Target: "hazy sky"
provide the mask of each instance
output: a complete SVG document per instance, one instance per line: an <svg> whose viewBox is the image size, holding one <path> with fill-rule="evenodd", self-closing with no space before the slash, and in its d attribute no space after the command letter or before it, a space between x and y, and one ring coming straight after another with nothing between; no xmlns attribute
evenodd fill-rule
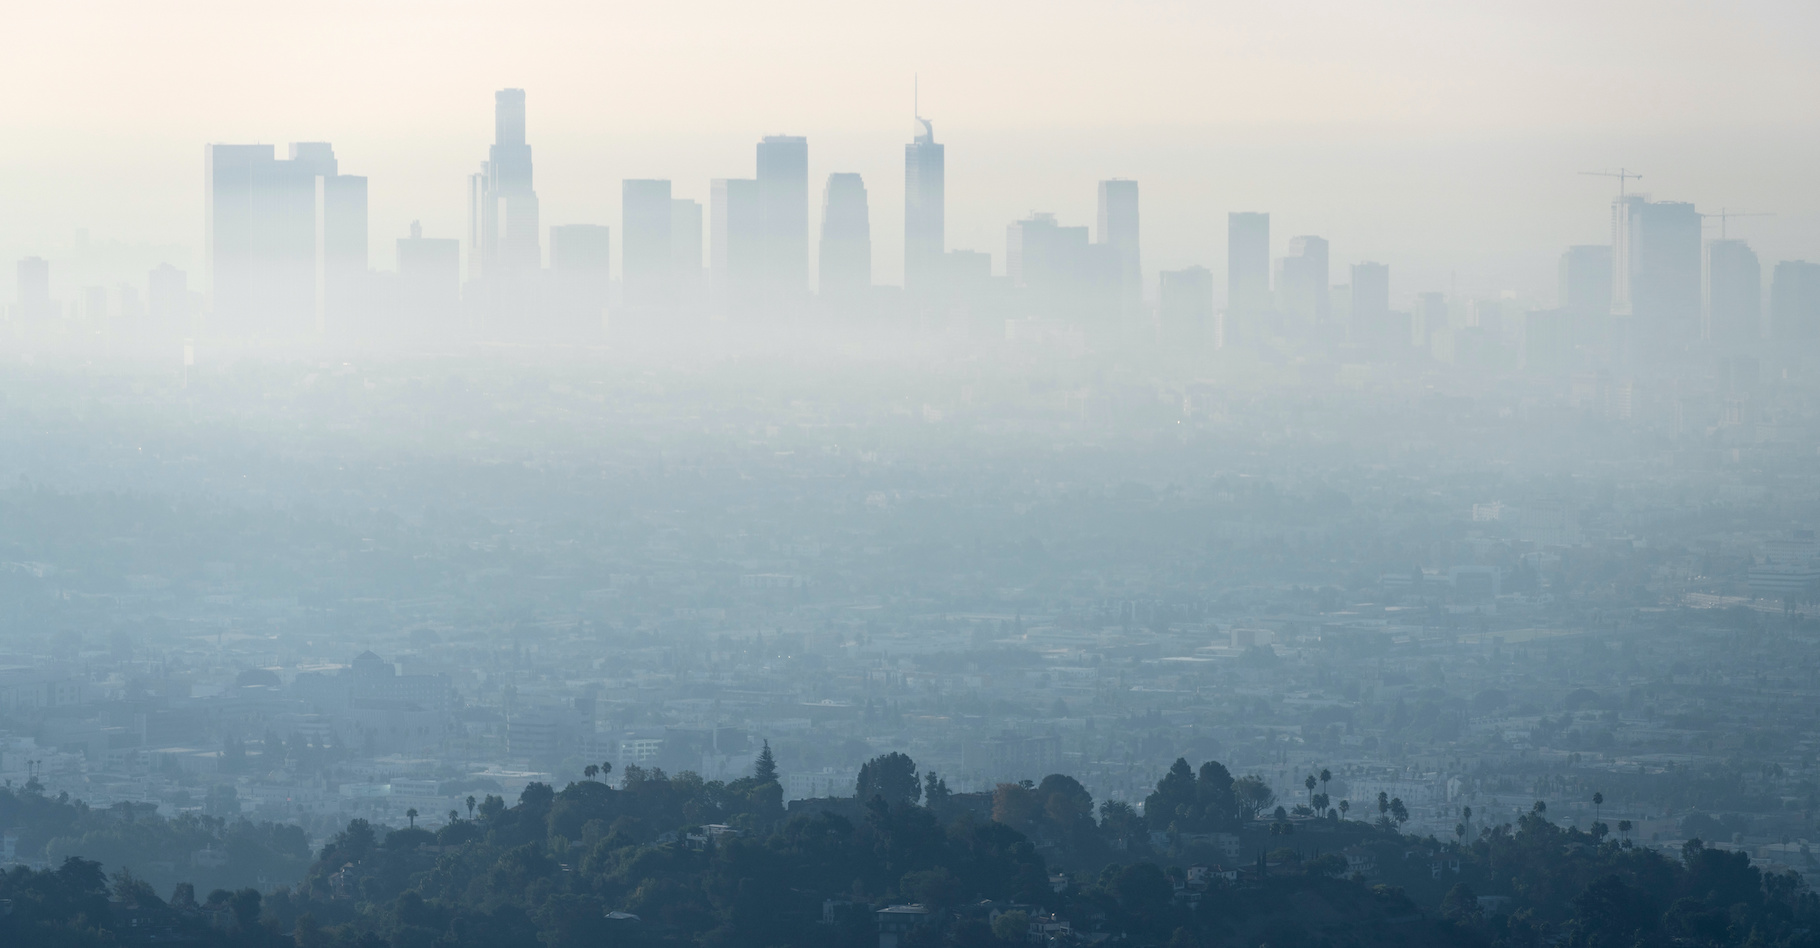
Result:
<svg viewBox="0 0 1820 948"><path fill-rule="evenodd" d="M677 195L705 199L709 177L751 175L755 139L772 132L809 135L814 197L829 171L861 171L870 190L877 279L895 283L901 272L902 145L910 133L912 76L921 74L923 108L948 146L950 246L990 250L1001 268L1005 223L1033 209L1054 210L1068 223L1092 223L1095 180L1122 175L1142 182L1146 270L1200 262L1223 271L1225 211L1271 210L1275 251L1299 232L1329 236L1336 270L1367 257L1391 263L1396 296L1428 289L1552 293L1553 258L1565 244L1606 240L1610 183L1574 172L1623 164L1644 169L1643 191L1702 205L1778 213L1731 224L1771 260L1820 254L1820 4L1810 2L1196 2L653 3L507 2L130 3L68 1L10 9L0 135L0 254L23 255L67 256L78 227L130 269L155 256L198 263L204 142L331 140L346 172L370 176L373 266L391 268L393 240L418 218L431 236L457 236L464 224L463 183L490 141L492 90L525 87L545 223L603 222L617 229L620 178L672 177Z"/></svg>

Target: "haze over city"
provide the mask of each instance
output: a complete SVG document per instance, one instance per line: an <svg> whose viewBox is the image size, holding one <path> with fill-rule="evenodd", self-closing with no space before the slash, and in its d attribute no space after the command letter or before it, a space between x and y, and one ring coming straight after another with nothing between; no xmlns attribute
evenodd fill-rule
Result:
<svg viewBox="0 0 1820 948"><path fill-rule="evenodd" d="M1820 944L1820 539L1820 14L1811 4L1757 3L845 4L49 4L14 14L0 146L0 945L816 948L1755 945Z"/></svg>

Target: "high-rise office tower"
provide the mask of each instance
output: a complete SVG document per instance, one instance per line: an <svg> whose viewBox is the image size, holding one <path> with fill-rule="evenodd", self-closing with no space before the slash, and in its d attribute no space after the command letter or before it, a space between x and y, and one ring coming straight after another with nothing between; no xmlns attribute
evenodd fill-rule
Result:
<svg viewBox="0 0 1820 948"><path fill-rule="evenodd" d="M1612 312L1614 283L1612 267L1613 251L1609 245L1579 245L1570 247L1561 255L1558 266L1558 302L1562 310L1582 320L1602 317Z"/></svg>
<svg viewBox="0 0 1820 948"><path fill-rule="evenodd" d="M766 136L757 146L757 180L762 219L762 246L761 292L771 305L785 306L798 301L807 292L808 231L807 139L799 136Z"/></svg>
<svg viewBox="0 0 1820 948"><path fill-rule="evenodd" d="M1158 305L1158 328L1159 342L1166 346L1209 346L1217 348L1221 345L1214 307L1212 272L1204 267L1194 266L1185 269L1159 272Z"/></svg>
<svg viewBox="0 0 1820 948"><path fill-rule="evenodd" d="M364 177L341 175L331 146L325 142L292 143L287 159L277 159L271 145L209 145L205 153L205 241L212 296L212 328L230 335L273 337L305 336L331 324L340 329L351 321L367 266L367 191Z"/></svg>
<svg viewBox="0 0 1820 948"><path fill-rule="evenodd" d="M1430 291L1418 295L1411 322L1411 344L1425 352L1430 351L1437 334L1445 334L1450 328L1445 294Z"/></svg>
<svg viewBox="0 0 1820 948"><path fill-rule="evenodd" d="M760 200L759 182L755 179L713 179L710 188L711 233L710 256L711 287L716 310L722 314L750 312L756 295L758 275L762 273L763 229L763 206Z"/></svg>
<svg viewBox="0 0 1820 948"><path fill-rule="evenodd" d="M526 99L523 89L504 89L495 93L495 141L480 171L470 177L470 262L479 277L521 276L539 270L542 264L538 201L533 185L532 150L526 140Z"/></svg>
<svg viewBox="0 0 1820 948"><path fill-rule="evenodd" d="M1098 188L1097 242L1109 249L1116 262L1117 297L1121 310L1128 315L1136 314L1143 306L1140 245L1139 189L1136 181L1122 179L1100 181Z"/></svg>
<svg viewBox="0 0 1820 948"><path fill-rule="evenodd" d="M1748 347L1760 340L1762 313L1762 275L1760 262L1755 252L1742 239L1722 239L1710 242L1707 247L1708 297L1707 335L1714 348L1730 350Z"/></svg>
<svg viewBox="0 0 1820 948"><path fill-rule="evenodd" d="M906 291L913 293L928 293L940 286L943 272L945 245L945 146L934 141L932 123L918 115L916 119L920 126L912 143L905 145L905 246L904 277Z"/></svg>
<svg viewBox="0 0 1820 948"><path fill-rule="evenodd" d="M1276 287L1277 308L1303 330L1329 322L1329 246L1325 238L1305 235L1291 238L1287 255L1278 260Z"/></svg>
<svg viewBox="0 0 1820 948"><path fill-rule="evenodd" d="M1771 336L1778 342L1810 342L1820 338L1820 263L1797 260L1778 262L1773 272L1771 294Z"/></svg>
<svg viewBox="0 0 1820 948"><path fill-rule="evenodd" d="M694 199L673 198L671 202L671 267L682 299L693 305L700 295L703 278L704 224L702 205Z"/></svg>
<svg viewBox="0 0 1820 948"><path fill-rule="evenodd" d="M1613 313L1631 316L1634 336L1648 349L1697 338L1701 312L1701 220L1692 203L1653 202L1636 195L1627 195L1616 204L1613 214L1623 219L1614 244L1614 267L1624 278L1614 280Z"/></svg>
<svg viewBox="0 0 1820 948"><path fill-rule="evenodd" d="M446 335L452 328L460 303L460 240L453 238L425 238L420 222L412 221L408 237L397 239L397 303L404 331L433 340Z"/></svg>
<svg viewBox="0 0 1820 948"><path fill-rule="evenodd" d="M669 307L674 301L676 288L673 269L671 181L666 180L628 179L622 182L622 293L625 306L636 309L660 309Z"/></svg>
<svg viewBox="0 0 1820 948"><path fill-rule="evenodd" d="M1087 227L1061 226L1052 213L1042 212L1008 225L1006 274L1012 286L1022 290L1034 316L1078 323L1097 323L1117 310L1118 269L1116 256L1111 247L1089 243Z"/></svg>
<svg viewBox="0 0 1820 948"><path fill-rule="evenodd" d="M854 173L834 173L829 176L824 191L819 253L819 287L823 300L850 301L861 297L871 286L871 249L867 193L860 174Z"/></svg>
<svg viewBox="0 0 1820 948"><path fill-rule="evenodd" d="M1232 212L1228 217L1227 309L1229 314L1253 315L1269 311L1271 304L1269 237L1269 213Z"/></svg>
<svg viewBox="0 0 1820 948"><path fill-rule="evenodd" d="M1373 262L1364 262L1351 266L1351 317L1354 340L1376 345L1386 343L1390 326L1389 291L1389 266Z"/></svg>
<svg viewBox="0 0 1820 948"><path fill-rule="evenodd" d="M943 284L946 244L946 156L942 146L935 141L935 125L921 115L914 117L921 128L905 149L905 289L911 293L929 293Z"/></svg>
<svg viewBox="0 0 1820 948"><path fill-rule="evenodd" d="M43 258L33 256L21 259L17 264L17 288L16 314L19 319L30 321L50 319L57 314L57 308L51 299L49 272L49 262Z"/></svg>

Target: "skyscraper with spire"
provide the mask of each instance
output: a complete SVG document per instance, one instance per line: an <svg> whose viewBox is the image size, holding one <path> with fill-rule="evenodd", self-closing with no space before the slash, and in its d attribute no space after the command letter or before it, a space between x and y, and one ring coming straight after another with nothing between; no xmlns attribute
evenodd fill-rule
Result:
<svg viewBox="0 0 1820 948"><path fill-rule="evenodd" d="M912 293L928 293L939 285L945 249L945 147L934 140L931 122L917 114L915 120L919 126L912 141L905 149L905 245L904 278L906 290Z"/></svg>
<svg viewBox="0 0 1820 948"><path fill-rule="evenodd" d="M537 271L542 265L538 200L533 187L532 151L526 140L526 101L523 89L503 89L495 94L495 141L479 172L470 176L470 267L478 277L505 277Z"/></svg>

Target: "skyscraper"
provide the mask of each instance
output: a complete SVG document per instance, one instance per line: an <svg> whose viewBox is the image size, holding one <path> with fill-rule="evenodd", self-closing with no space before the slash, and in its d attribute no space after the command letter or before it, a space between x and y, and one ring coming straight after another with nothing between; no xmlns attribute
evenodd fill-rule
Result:
<svg viewBox="0 0 1820 948"><path fill-rule="evenodd" d="M1098 322L1116 308L1118 277L1116 258L1111 247L1089 243L1087 226L1061 226L1052 213L1040 212L1008 225L1006 273L1012 286L1023 291L1032 316L1077 323Z"/></svg>
<svg viewBox="0 0 1820 948"><path fill-rule="evenodd" d="M1143 307L1140 244L1139 191L1137 182L1123 179L1100 181L1098 188L1097 242L1109 248L1116 261L1117 297L1122 312L1133 316Z"/></svg>
<svg viewBox="0 0 1820 948"><path fill-rule="evenodd" d="M807 139L799 136L766 136L757 146L757 179L761 216L762 292L769 304L782 307L797 302L807 292L808 238Z"/></svg>
<svg viewBox="0 0 1820 948"><path fill-rule="evenodd" d="M1389 266L1374 262L1364 262L1351 266L1351 317L1354 340L1371 345L1382 345L1389 342L1391 325L1389 305Z"/></svg>
<svg viewBox="0 0 1820 948"><path fill-rule="evenodd" d="M623 301L628 308L649 310L666 308L674 303L676 290L673 269L671 182L667 180L627 179L622 182L622 285Z"/></svg>
<svg viewBox="0 0 1820 948"><path fill-rule="evenodd" d="M1278 261L1276 284L1277 309L1304 330L1327 322L1329 318L1329 244L1322 237L1305 235L1293 238L1289 243L1287 255Z"/></svg>
<svg viewBox="0 0 1820 948"><path fill-rule="evenodd" d="M1707 247L1708 297L1707 336L1714 349L1733 350L1751 346L1761 338L1762 302L1762 275L1760 262L1755 252L1742 239L1723 239L1710 242Z"/></svg>
<svg viewBox="0 0 1820 948"><path fill-rule="evenodd" d="M455 238L425 238L420 222L412 221L408 237L396 240L398 304L401 331L429 339L446 336L452 328L460 303L460 241Z"/></svg>
<svg viewBox="0 0 1820 948"><path fill-rule="evenodd" d="M542 264L538 200L534 190L532 152L526 138L526 99L523 89L504 89L495 93L495 141L480 171L470 177L470 260L479 277L499 277L521 275L539 270Z"/></svg>
<svg viewBox="0 0 1820 948"><path fill-rule="evenodd" d="M1647 350L1697 338L1701 312L1701 221L1692 203L1654 202L1633 194L1619 200L1625 219L1622 255L1614 245L1614 262L1627 278L1622 293L1633 321L1633 335ZM1619 312L1620 281L1614 280L1613 312Z"/></svg>
<svg viewBox="0 0 1820 948"><path fill-rule="evenodd" d="M1233 212L1228 215L1227 306L1227 332L1233 332L1235 315L1246 332L1251 332L1250 319L1271 309L1269 234L1269 213Z"/></svg>
<svg viewBox="0 0 1820 948"><path fill-rule="evenodd" d="M1772 315L1771 336L1778 342L1802 342L1810 344L1820 337L1820 263L1797 260L1778 262L1773 272L1771 296Z"/></svg>
<svg viewBox="0 0 1820 948"><path fill-rule="evenodd" d="M1582 321L1606 316L1614 311L1613 295L1614 285L1612 266L1613 248L1607 245L1579 245L1569 247L1561 256L1558 266L1558 302L1562 310Z"/></svg>
<svg viewBox="0 0 1820 948"><path fill-rule="evenodd" d="M328 142L292 143L287 158L280 161L271 145L209 145L205 152L205 240L213 307L213 329L235 336L290 337L306 335L331 322L341 329L342 315L351 313L367 264L367 207L365 178L338 174L338 163Z"/></svg>
<svg viewBox="0 0 1820 948"><path fill-rule="evenodd" d="M920 125L912 143L905 145L905 246L904 277L906 290L912 293L929 293L941 284L945 247L945 146L934 141L931 122L919 116L915 119Z"/></svg>
<svg viewBox="0 0 1820 948"><path fill-rule="evenodd" d="M711 289L716 310L722 314L750 312L757 292L757 277L762 272L763 228L763 206L760 200L759 182L755 179L713 179L710 186L711 241L710 248Z"/></svg>
<svg viewBox="0 0 1820 948"><path fill-rule="evenodd" d="M867 193L860 174L855 173L834 173L829 176L824 192L819 253L819 287L823 300L851 301L862 296L871 284L871 250Z"/></svg>

